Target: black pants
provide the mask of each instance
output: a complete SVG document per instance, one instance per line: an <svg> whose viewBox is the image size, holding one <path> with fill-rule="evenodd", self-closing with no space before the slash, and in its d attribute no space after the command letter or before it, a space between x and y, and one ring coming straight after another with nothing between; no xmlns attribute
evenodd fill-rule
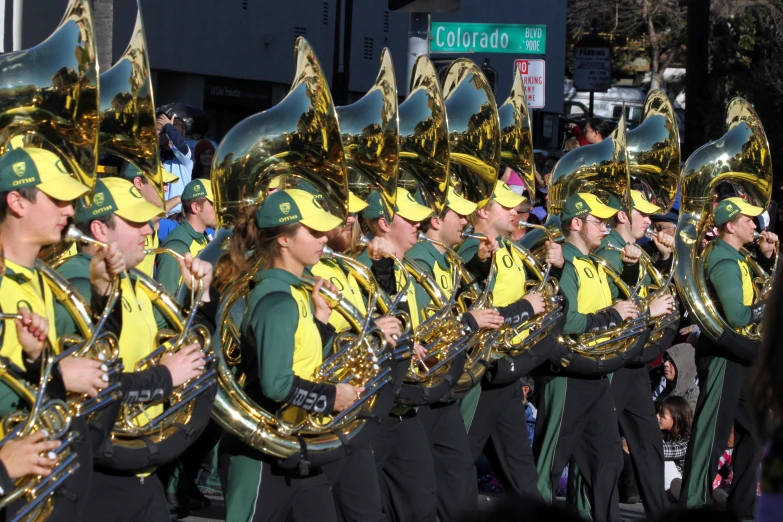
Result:
<svg viewBox="0 0 783 522"><path fill-rule="evenodd" d="M614 399L615 408L621 429L628 445L635 478L642 498L646 515L658 515L670 508L665 494L664 481L664 466L662 440L654 405L650 392L649 375L645 367L639 368L623 368L613 374L611 380L611 389Z"/></svg>
<svg viewBox="0 0 783 522"><path fill-rule="evenodd" d="M484 452L490 464L508 493L542 499L541 494L537 487L538 476L529 439L523 392L518 380L506 385L482 388L475 413L470 423L469 434L470 448L473 462Z"/></svg>
<svg viewBox="0 0 783 522"><path fill-rule="evenodd" d="M193 494L197 489L196 480L204 462L216 447L224 430L214 420L210 420L205 429L196 441L188 447L176 461L166 465L159 470L158 475L162 483L166 486L167 492L172 486L171 482L175 480L175 469L179 468L179 473L173 486L177 495Z"/></svg>
<svg viewBox="0 0 783 522"><path fill-rule="evenodd" d="M330 483L338 520L348 522L387 522L383 511L377 470L371 447L366 444L354 449L350 455L334 463L324 466L324 471Z"/></svg>
<svg viewBox="0 0 783 522"><path fill-rule="evenodd" d="M389 415L382 423L372 440L372 445L379 477L382 501L387 518L392 522L434 522L436 518L436 481L432 453L422 425L415 413L411 412L403 417Z"/></svg>
<svg viewBox="0 0 783 522"><path fill-rule="evenodd" d="M732 459L734 475L726 506L741 518L754 518L759 465L761 458L761 446L757 438L754 423L748 404L746 381L749 367L720 357L705 356L696 358L700 391L685 466L680 502L685 502L688 508L712 504L712 484L718 469L718 461L726 449L732 426L735 431Z"/></svg>
<svg viewBox="0 0 783 522"><path fill-rule="evenodd" d="M534 448L539 474L539 487L546 501L553 501L555 489L563 470L572 457L588 489L591 493L586 500L593 520L600 522L618 522L622 520L619 506L618 479L622 469L622 453L611 391L607 378L545 377L536 384L541 390ZM568 498L569 503L576 503L576 499Z"/></svg>
<svg viewBox="0 0 783 522"><path fill-rule="evenodd" d="M218 447L218 468L226 504L226 522L284 522L292 520L296 522L309 522L313 520L332 522L337 521L329 483L321 468L312 467L304 477L296 470L281 469L276 460L249 447L232 435L225 433Z"/></svg>
<svg viewBox="0 0 783 522"><path fill-rule="evenodd" d="M95 470L93 475L91 491L85 511L80 520L91 522L134 522L142 520L146 522L170 522L170 517L163 485L155 474L142 478L129 474L112 474Z"/></svg>
<svg viewBox="0 0 783 522"><path fill-rule="evenodd" d="M424 406L418 409L418 415L429 441L435 468L437 495L437 515L439 520L444 521L458 520L471 514L477 509L477 484L474 460L471 454L468 436L457 402Z"/></svg>

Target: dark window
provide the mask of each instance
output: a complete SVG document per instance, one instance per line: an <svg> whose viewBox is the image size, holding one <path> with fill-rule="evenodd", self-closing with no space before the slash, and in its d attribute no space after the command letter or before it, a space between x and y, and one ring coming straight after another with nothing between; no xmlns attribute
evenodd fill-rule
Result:
<svg viewBox="0 0 783 522"><path fill-rule="evenodd" d="M322 19L323 25L328 25L329 15L329 6L328 2L323 2L322 7Z"/></svg>
<svg viewBox="0 0 783 522"><path fill-rule="evenodd" d="M389 31L389 11L384 11L383 20L383 31L386 33L390 32Z"/></svg>
<svg viewBox="0 0 783 522"><path fill-rule="evenodd" d="M294 29L295 37L302 36L306 36L307 32L306 27L297 26L296 25Z"/></svg>
<svg viewBox="0 0 783 522"><path fill-rule="evenodd" d="M373 38L365 37L364 40L364 59L369 60L373 60L374 48L374 42Z"/></svg>
<svg viewBox="0 0 783 522"><path fill-rule="evenodd" d="M248 0L241 0L241 6L243 10L247 10L248 8Z"/></svg>

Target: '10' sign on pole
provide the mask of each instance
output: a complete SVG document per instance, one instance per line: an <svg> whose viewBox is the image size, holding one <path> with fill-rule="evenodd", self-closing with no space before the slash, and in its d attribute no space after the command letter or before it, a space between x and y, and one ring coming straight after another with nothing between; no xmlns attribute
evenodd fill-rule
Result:
<svg viewBox="0 0 783 522"><path fill-rule="evenodd" d="M518 71L522 76L523 82L527 96L527 104L529 109L538 108L544 108L545 104L545 60L541 59L519 59L514 61L514 75Z"/></svg>

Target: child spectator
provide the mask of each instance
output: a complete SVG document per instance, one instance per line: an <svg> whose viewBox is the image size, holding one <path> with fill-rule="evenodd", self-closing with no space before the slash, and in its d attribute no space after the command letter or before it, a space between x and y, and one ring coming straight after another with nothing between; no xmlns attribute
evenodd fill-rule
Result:
<svg viewBox="0 0 783 522"><path fill-rule="evenodd" d="M667 490L671 490L673 496L678 499L681 481L693 419L693 414L686 400L679 396L668 396L660 402L658 410L658 420L663 440L663 449L665 465L665 486Z"/></svg>
<svg viewBox="0 0 783 522"><path fill-rule="evenodd" d="M669 396L680 396L686 400L692 412L695 410L699 392L695 360L695 351L692 345L687 343L682 343L673 346L666 351L663 357L663 365L651 370L652 399L660 401Z"/></svg>

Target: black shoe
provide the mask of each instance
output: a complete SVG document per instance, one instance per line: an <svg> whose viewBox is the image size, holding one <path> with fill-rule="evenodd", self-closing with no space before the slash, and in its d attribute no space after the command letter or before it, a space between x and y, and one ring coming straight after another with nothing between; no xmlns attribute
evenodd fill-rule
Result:
<svg viewBox="0 0 783 522"><path fill-rule="evenodd" d="M682 478L676 478L671 481L669 490L671 494L675 500L679 500L681 492L682 484Z"/></svg>
<svg viewBox="0 0 783 522"><path fill-rule="evenodd" d="M621 503L628 504L637 504L640 502L640 498L638 496L632 495L621 501L623 502Z"/></svg>
<svg viewBox="0 0 783 522"><path fill-rule="evenodd" d="M195 493L189 493L168 494L167 497L170 511L178 514L182 514L200 510L211 506L211 501L197 490Z"/></svg>
<svg viewBox="0 0 783 522"><path fill-rule="evenodd" d="M724 488L718 488L713 491L713 498L716 503L721 506L725 507L727 503L728 493Z"/></svg>

